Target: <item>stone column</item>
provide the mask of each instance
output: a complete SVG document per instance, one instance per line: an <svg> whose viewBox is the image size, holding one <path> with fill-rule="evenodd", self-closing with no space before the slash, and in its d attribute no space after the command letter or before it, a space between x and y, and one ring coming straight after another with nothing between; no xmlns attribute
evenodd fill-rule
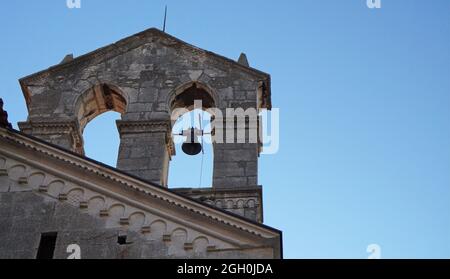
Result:
<svg viewBox="0 0 450 279"><path fill-rule="evenodd" d="M138 177L158 184L167 187L169 162L174 152L174 147L170 131L171 127L170 120L157 120L135 121L128 121L118 120L117 125L120 136L120 144L117 164L117 168L121 170L129 173Z"/></svg>
<svg viewBox="0 0 450 279"><path fill-rule="evenodd" d="M81 135L80 135L78 123L74 121L42 122L28 121L26 122L19 122L18 125L22 132L33 136L66 149L81 154L79 155L84 155L83 140Z"/></svg>
<svg viewBox="0 0 450 279"><path fill-rule="evenodd" d="M260 146L258 132L258 121L250 124L248 120L226 121L225 117L224 124L226 130L215 124L215 137L224 138L223 143L214 143L213 188L245 188L258 186L258 161ZM234 137L230 137L230 131L234 131ZM241 140L240 142L237 135L241 135ZM256 139L249 135L256 135ZM220 129L222 129L222 135L220 135Z"/></svg>

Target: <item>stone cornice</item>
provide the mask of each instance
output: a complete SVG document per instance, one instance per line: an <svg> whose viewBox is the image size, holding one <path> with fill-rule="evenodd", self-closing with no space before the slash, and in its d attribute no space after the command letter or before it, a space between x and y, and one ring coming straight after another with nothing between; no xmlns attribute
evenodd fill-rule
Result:
<svg viewBox="0 0 450 279"><path fill-rule="evenodd" d="M158 185L144 181L115 169L65 150L20 133L16 131L0 128L0 138L20 145L26 148L69 164L73 166L92 173L106 179L122 184L131 190L130 194L131 196L133 191L138 191L153 198L158 199L166 203L210 219L223 224L223 225L232 227L260 237L269 238L280 237L281 232L275 229L249 221L243 218L233 214L225 212L175 193Z"/></svg>
<svg viewBox="0 0 450 279"><path fill-rule="evenodd" d="M18 125L20 129L23 133L32 135L36 136L49 135L69 135L72 139L74 146L78 153L84 155L83 143L83 139L81 135L79 130L79 126L76 121L64 121L46 122L42 122L29 121L25 122L19 122Z"/></svg>
<svg viewBox="0 0 450 279"><path fill-rule="evenodd" d="M55 131L60 132L67 132L78 131L78 126L76 122L74 121L68 121L44 122L40 122L28 121L26 122L19 122L18 125L21 130L21 131L26 132L30 131L32 128L34 132L43 133L54 133Z"/></svg>
<svg viewBox="0 0 450 279"><path fill-rule="evenodd" d="M119 132L121 135L129 133L138 133L161 132L170 132L171 128L171 124L170 120L158 120L136 121L131 121L117 120L116 122Z"/></svg>

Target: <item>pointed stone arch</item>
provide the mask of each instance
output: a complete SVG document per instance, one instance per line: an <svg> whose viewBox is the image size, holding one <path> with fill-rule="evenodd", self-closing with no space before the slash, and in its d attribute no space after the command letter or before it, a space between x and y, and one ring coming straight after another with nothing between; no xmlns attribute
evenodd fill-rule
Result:
<svg viewBox="0 0 450 279"><path fill-rule="evenodd" d="M183 84L177 87L170 92L167 97L167 105L170 109L172 113L172 110L178 108L185 108L192 111L193 105L193 100L197 97L201 99L203 104L203 108L206 109L219 106L217 94L213 88L206 84L198 81L192 81Z"/></svg>

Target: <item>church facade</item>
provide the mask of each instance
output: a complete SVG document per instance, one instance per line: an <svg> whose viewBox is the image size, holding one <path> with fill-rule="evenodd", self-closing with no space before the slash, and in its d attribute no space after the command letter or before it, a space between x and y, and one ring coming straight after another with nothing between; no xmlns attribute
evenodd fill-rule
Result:
<svg viewBox="0 0 450 279"><path fill-rule="evenodd" d="M260 121L232 119L224 111L228 109L271 109L270 75L250 67L244 55L235 61L190 45L159 30L152 28L77 58L68 54L60 64L21 79L20 83L29 113L27 120L19 123L20 132L11 128L5 117L0 124L0 235L4 241L0 242L0 258L68 258L74 250L82 258L282 258L282 234L279 230L263 225L263 207L262 188L258 183L258 159L262 146L260 137L255 141L250 140L251 134L261 135ZM211 188L168 189L168 172L171 159L175 154L172 129L174 124L173 114L179 109L192 110L199 100L203 109L224 112L223 117L217 118L213 137L221 139L214 142L213 182ZM117 121L120 143L117 167L108 166L84 156L83 131L88 122L108 110L121 113L121 120ZM225 141L230 129L237 134L244 134L244 141Z"/></svg>

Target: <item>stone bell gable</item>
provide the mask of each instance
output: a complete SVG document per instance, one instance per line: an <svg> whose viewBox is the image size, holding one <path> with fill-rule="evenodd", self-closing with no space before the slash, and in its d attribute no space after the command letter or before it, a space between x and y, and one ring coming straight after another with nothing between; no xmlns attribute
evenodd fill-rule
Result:
<svg viewBox="0 0 450 279"><path fill-rule="evenodd" d="M271 109L270 75L250 67L245 53L235 61L191 45L154 28L152 28L79 57L65 56L61 63L21 79L20 83L28 109L28 119L18 123L20 132L0 123L0 219L8 224L0 229L0 233L12 241L18 241L16 231L22 231L32 250L7 246L0 257L19 255L27 257L39 250L39 235L56 241L55 257L64 257L63 249L71 240L82 244L90 258L116 257L146 258L150 257L265 258L282 258L281 231L262 225L264 219L262 189L258 179L258 160L262 147L260 120L259 116L240 119L226 113L228 109L259 112L264 109ZM175 153L173 134L174 117L179 110L192 111L200 101L202 110L215 110L211 121L217 124L212 131L213 167L211 188L187 188L168 189L168 177L170 162ZM108 111L121 113L121 119L117 121L120 143L116 167L107 166L85 157L83 134L86 125L97 116Z"/></svg>
<svg viewBox="0 0 450 279"><path fill-rule="evenodd" d="M67 58L63 63L21 79L20 83L27 103L29 114L27 121L19 124L21 130L81 154L83 154L83 131L87 123L101 113L112 110L122 114L122 118L118 125L121 141L117 167L162 185L167 185L167 177L169 164L173 151L170 115L175 108L191 106L186 95L199 96L205 106L213 106L221 110L228 108L270 108L270 79L269 75L213 53L197 48L158 30L153 28L72 60ZM257 186L257 160L259 152L259 143L251 143L243 145L229 143L214 145L214 171L213 186L218 187L238 187ZM239 163L246 168L244 176L239 167Z"/></svg>

